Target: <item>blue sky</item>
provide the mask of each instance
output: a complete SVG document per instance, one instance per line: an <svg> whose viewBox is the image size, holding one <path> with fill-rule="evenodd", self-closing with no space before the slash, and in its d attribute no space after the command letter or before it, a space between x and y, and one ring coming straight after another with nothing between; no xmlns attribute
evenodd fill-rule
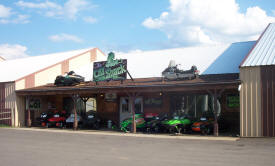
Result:
<svg viewBox="0 0 275 166"><path fill-rule="evenodd" d="M135 50L152 50L199 45L226 43L241 41L255 40L264 29L269 22L275 22L275 2L272 0L164 0L31 0L0 0L0 55L7 59L24 57L91 47L97 47L106 52L111 51L129 52Z"/></svg>

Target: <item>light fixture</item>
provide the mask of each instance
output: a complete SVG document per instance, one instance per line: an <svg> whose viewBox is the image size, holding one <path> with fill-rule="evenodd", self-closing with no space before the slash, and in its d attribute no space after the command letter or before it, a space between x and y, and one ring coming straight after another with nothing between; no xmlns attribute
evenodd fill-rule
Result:
<svg viewBox="0 0 275 166"><path fill-rule="evenodd" d="M160 92L159 95L162 96L162 92Z"/></svg>

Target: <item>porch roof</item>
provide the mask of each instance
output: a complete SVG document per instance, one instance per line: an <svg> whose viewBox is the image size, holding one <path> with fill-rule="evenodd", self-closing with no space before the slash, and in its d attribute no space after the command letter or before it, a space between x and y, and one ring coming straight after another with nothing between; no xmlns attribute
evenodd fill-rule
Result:
<svg viewBox="0 0 275 166"><path fill-rule="evenodd" d="M240 82L238 74L212 74L210 75L201 75L195 79L191 80L183 80L169 81L165 80L161 77L143 78L134 79L133 81L129 79L122 81L113 81L105 82L107 81L97 82L86 82L79 84L75 86L56 86L52 84L26 89L16 91L17 95L21 95L25 96L32 95L44 95L67 94L97 94L109 92L115 93L124 92L165 92L188 91L205 91L213 89L237 89Z"/></svg>

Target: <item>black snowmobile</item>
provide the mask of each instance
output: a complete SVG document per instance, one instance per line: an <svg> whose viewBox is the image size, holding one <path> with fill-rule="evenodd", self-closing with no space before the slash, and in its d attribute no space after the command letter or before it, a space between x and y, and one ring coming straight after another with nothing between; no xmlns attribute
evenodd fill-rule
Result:
<svg viewBox="0 0 275 166"><path fill-rule="evenodd" d="M94 111L89 111L91 112L87 113L87 115L85 119L83 121L83 127L86 128L99 129L100 127L100 123L101 121L97 115L98 114Z"/></svg>
<svg viewBox="0 0 275 166"><path fill-rule="evenodd" d="M62 76L62 75L57 76L55 80L54 85L59 86L71 86L76 85L82 82L84 82L84 80L85 78L79 75L75 74L75 72L74 71L70 71L66 76Z"/></svg>

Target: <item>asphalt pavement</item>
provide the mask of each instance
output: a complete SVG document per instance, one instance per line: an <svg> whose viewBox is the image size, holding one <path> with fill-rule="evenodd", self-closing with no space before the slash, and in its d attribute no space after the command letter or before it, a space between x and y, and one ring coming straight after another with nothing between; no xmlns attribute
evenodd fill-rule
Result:
<svg viewBox="0 0 275 166"><path fill-rule="evenodd" d="M0 166L87 166L139 166L143 165L147 166L188 166L221 166L233 166L237 165L246 166L275 166L275 138L258 138L224 139L217 140L213 139L195 139L195 137L175 136L155 136L149 137L144 135L118 134L110 134L110 132L78 132L54 130L22 129L4 128L0 128Z"/></svg>

